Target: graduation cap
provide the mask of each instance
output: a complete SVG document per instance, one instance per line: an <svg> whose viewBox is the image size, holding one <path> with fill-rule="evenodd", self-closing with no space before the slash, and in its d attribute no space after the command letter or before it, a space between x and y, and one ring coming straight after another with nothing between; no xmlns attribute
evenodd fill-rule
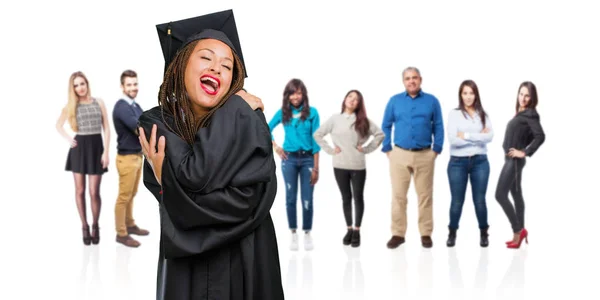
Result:
<svg viewBox="0 0 600 300"><path fill-rule="evenodd" d="M223 11L186 19L156 25L165 61L165 72L179 50L191 42L196 40L209 38L218 40L228 45L239 57L244 68L244 76L247 77L246 69L233 12L231 9Z"/></svg>

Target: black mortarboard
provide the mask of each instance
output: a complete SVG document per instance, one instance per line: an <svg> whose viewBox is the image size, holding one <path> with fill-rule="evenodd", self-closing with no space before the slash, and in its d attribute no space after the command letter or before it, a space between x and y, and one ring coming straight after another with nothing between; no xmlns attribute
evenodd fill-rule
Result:
<svg viewBox="0 0 600 300"><path fill-rule="evenodd" d="M223 11L177 21L156 25L165 61L165 72L175 56L178 50L193 41L206 38L216 39L228 45L239 57L244 68L246 78L247 74L240 43L232 9Z"/></svg>

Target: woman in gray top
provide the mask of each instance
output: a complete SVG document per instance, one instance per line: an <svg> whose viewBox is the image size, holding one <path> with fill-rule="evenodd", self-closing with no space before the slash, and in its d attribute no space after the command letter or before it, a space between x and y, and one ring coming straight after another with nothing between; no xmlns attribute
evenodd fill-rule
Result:
<svg viewBox="0 0 600 300"><path fill-rule="evenodd" d="M363 192L366 178L366 162L365 155L377 149L384 139L384 133L377 125L367 118L363 97L359 90L351 90L346 96L342 104L341 113L332 115L313 135L316 142L327 153L333 156L332 162L336 180L342 196L343 204L343 209L347 227L347 232L343 239L344 245L351 245L357 248L360 244L360 237L359 230L361 225L364 208ZM356 218L353 229L352 215L352 191L354 194ZM323 138L329 134L335 147L330 146ZM374 137L370 143L363 146L372 136Z"/></svg>

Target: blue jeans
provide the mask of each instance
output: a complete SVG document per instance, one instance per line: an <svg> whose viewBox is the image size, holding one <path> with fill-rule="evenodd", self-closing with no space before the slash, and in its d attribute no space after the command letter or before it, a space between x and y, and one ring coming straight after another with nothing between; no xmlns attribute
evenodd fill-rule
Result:
<svg viewBox="0 0 600 300"><path fill-rule="evenodd" d="M300 180L300 188L303 223L303 230L308 231L312 229L313 213L313 193L314 187L310 182L312 172L314 165L314 159L313 155L308 153L304 154L288 153L286 151L287 159L282 161L281 166L286 189L286 205L289 228L294 230L297 229L297 204L298 182Z"/></svg>
<svg viewBox="0 0 600 300"><path fill-rule="evenodd" d="M459 228L459 223L465 198L467 183L470 179L475 210L480 229L484 229L488 228L487 218L486 195L490 170L490 166L486 154L482 155L476 155L469 157L465 157L451 156L447 170L451 194L450 217L449 229L455 230Z"/></svg>

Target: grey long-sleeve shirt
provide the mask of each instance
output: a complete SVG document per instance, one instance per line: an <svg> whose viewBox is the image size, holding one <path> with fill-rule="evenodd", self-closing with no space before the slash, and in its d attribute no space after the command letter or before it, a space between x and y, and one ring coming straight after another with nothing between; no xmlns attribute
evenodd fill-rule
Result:
<svg viewBox="0 0 600 300"><path fill-rule="evenodd" d="M325 152L333 156L332 163L334 168L353 170L359 170L366 169L366 162L365 155L377 149L381 144L384 138L384 133L376 124L369 120L369 135L361 138L353 126L357 116L353 114L342 113L333 115L324 123L318 129L313 136L316 142L321 148ZM334 145L333 147L323 138L329 134ZM335 147L341 148L341 153L335 154ZM357 148L358 144L364 147L362 153ZM368 145L364 145L372 135L373 139Z"/></svg>

